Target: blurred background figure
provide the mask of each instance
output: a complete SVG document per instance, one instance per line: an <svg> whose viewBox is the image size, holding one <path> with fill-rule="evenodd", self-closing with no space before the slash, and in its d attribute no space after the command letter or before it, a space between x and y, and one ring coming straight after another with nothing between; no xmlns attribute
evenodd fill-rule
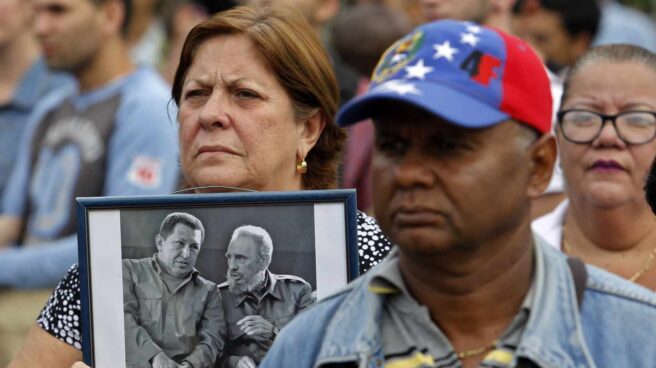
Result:
<svg viewBox="0 0 656 368"><path fill-rule="evenodd" d="M41 58L38 42L33 31L34 5L31 0L0 0L0 193L2 193L10 176L19 148L20 138L25 129L29 115L33 112L38 102L43 99L45 95L59 88L72 87L72 80L61 74L52 73Z"/></svg>
<svg viewBox="0 0 656 368"><path fill-rule="evenodd" d="M166 34L164 25L160 15L160 9L163 4L164 0L131 0L133 1L131 18L127 28L126 41L129 48L130 57L134 63L141 65L147 65L155 68L158 67L163 58L163 53L166 41Z"/></svg>
<svg viewBox="0 0 656 368"><path fill-rule="evenodd" d="M612 0L579 0L575 1L561 0L516 0L513 10L516 16L514 24L516 33L525 38L542 54L551 70L557 73L563 68L570 66L591 46L616 43L632 44L652 51L656 51L656 23L646 14L636 9Z"/></svg>
<svg viewBox="0 0 656 368"><path fill-rule="evenodd" d="M370 80L370 76L384 51L398 39L411 30L411 24L408 18L401 13L390 8L385 3L381 2L346 7L333 23L331 37L332 45L344 63L352 68L358 73L358 84L356 95L363 93L367 90ZM369 121L350 127L346 147L343 168L342 188L357 188L358 209L365 212L371 212L371 184L369 171L373 144L373 124Z"/></svg>
<svg viewBox="0 0 656 368"><path fill-rule="evenodd" d="M356 71L344 62L334 48L330 39L331 35L330 30L333 19L340 13L342 1L338 0L237 0L246 5L261 6L280 4L285 5L299 12L308 22L314 30L317 36L328 53L332 64L335 71L339 86L340 98L340 105L352 98L356 93L358 81L358 75Z"/></svg>
<svg viewBox="0 0 656 368"><path fill-rule="evenodd" d="M49 70L40 55L39 45L33 30L34 4L31 0L0 0L0 194L4 191L6 185L10 178L18 153L21 149L21 139L30 118L38 108L39 104L55 95L73 89L73 79L61 73L54 73ZM33 323L34 316L48 296L48 291L34 291L27 293L0 292L0 367L6 366L13 354L20 346L27 330Z"/></svg>
<svg viewBox="0 0 656 368"><path fill-rule="evenodd" d="M60 94L43 105L29 123L15 167L4 195L0 219L0 286L15 288L53 287L77 259L75 198L81 196L165 194L177 189L178 179L176 130L167 113L168 87L155 72L147 67L137 68L130 60L125 39L130 12L129 0L34 0L36 12L35 27L48 67L69 72L77 79L79 92L66 95Z"/></svg>
<svg viewBox="0 0 656 368"><path fill-rule="evenodd" d="M258 6L277 4L284 4L294 9L302 14L315 31L320 40L324 40L326 36L326 29L330 22L338 13L340 9L340 0L242 0L242 2Z"/></svg>
<svg viewBox="0 0 656 368"><path fill-rule="evenodd" d="M600 0L602 15L599 32L594 41L594 45L599 45L615 43L625 43L643 47L653 52L656 52L656 24L653 18L642 12L632 7L623 4L615 0ZM656 4L653 0L642 1L642 3L649 2L652 8Z"/></svg>
<svg viewBox="0 0 656 368"><path fill-rule="evenodd" d="M347 12L354 6L358 5L373 4L382 4L399 15L407 17L413 27L424 23L425 21L422 11L421 0L342 0L343 8Z"/></svg>
<svg viewBox="0 0 656 368"><path fill-rule="evenodd" d="M190 30L197 24L206 19L213 14L222 11L227 10L237 5L237 0L163 0L161 11L161 16L166 35L166 43L162 52L162 59L158 65L160 71L164 79L170 84L172 84L182 48L185 39Z"/></svg>
<svg viewBox="0 0 656 368"><path fill-rule="evenodd" d="M589 49L597 33L601 17L601 10L596 0L579 0L575 1L563 0L517 0L513 10L518 16L516 17L515 30L518 35L528 41L541 54L550 70L558 75L565 68L570 66L584 53Z"/></svg>
<svg viewBox="0 0 656 368"><path fill-rule="evenodd" d="M511 9L516 0L420 0L423 20L427 22L443 19L452 19L470 21L494 27L508 32L512 32L511 25Z"/></svg>
<svg viewBox="0 0 656 368"><path fill-rule="evenodd" d="M561 165L565 180L568 200L559 205L553 212L534 221L533 229L553 246L586 262L605 269L654 290L656 286L656 270L654 259L656 255L656 220L646 201L643 186L656 152L656 55L644 49L629 45L607 45L593 48L581 57L571 69L565 81L563 99L558 118L556 133Z"/></svg>
<svg viewBox="0 0 656 368"><path fill-rule="evenodd" d="M651 209L656 216L656 160L654 160L649 171L646 181L644 191L645 189L645 194L647 202Z"/></svg>
<svg viewBox="0 0 656 368"><path fill-rule="evenodd" d="M421 8L424 19L427 22L444 19L451 19L471 21L481 24L485 23L491 8L492 0L420 0Z"/></svg>

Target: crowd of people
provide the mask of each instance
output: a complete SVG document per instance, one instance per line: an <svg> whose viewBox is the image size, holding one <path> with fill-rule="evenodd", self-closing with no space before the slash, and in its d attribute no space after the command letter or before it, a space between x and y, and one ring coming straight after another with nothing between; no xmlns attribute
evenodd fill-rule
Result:
<svg viewBox="0 0 656 368"><path fill-rule="evenodd" d="M655 367L656 352L645 344L656 324L656 164L656 23L646 14L613 0L232 0L4 0L0 7L0 157L0 289L55 289L10 367L68 367L82 360L81 312L75 206L75 197L161 195L184 189L200 193L237 188L260 191L288 191L356 188L360 277L334 296L316 302L310 285L300 278L270 272L273 244L265 229L251 226L236 229L227 249L228 268L224 285L205 280L193 268L204 240L204 225L191 214L173 213L162 221L153 257L123 261L127 367L310 367L321 366L478 367ZM188 308L198 314L166 317L173 310ZM156 302L140 300L154 289L159 296ZM294 300L291 310L279 300Z"/></svg>

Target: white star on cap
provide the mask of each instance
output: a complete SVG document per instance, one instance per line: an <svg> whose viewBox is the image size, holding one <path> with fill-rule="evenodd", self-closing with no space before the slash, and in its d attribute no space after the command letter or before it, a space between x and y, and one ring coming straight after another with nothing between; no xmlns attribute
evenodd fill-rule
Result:
<svg viewBox="0 0 656 368"><path fill-rule="evenodd" d="M481 27L480 27L476 25L469 25L466 27L468 32L475 34L477 34L481 32Z"/></svg>
<svg viewBox="0 0 656 368"><path fill-rule="evenodd" d="M473 47L475 47L479 41L479 39L475 34L471 33L464 33L462 34L461 35L461 43L468 44L472 46Z"/></svg>
<svg viewBox="0 0 656 368"><path fill-rule="evenodd" d="M434 59L438 59L442 57L443 57L450 61L453 61L453 55L459 51L455 48L452 48L449 41L445 41L444 43L440 44L434 44L433 47L436 52L435 53L433 57Z"/></svg>
<svg viewBox="0 0 656 368"><path fill-rule="evenodd" d="M391 80L376 87L373 91L380 92L395 92L402 96L408 94L413 94L420 95L421 91L416 88L413 83L406 83L402 81L396 80Z"/></svg>
<svg viewBox="0 0 656 368"><path fill-rule="evenodd" d="M432 72L434 68L425 66L423 59L419 59L416 64L411 66L407 66L405 69L407 73L406 76L407 79L413 78L417 78L423 80L425 79L426 74Z"/></svg>
<svg viewBox="0 0 656 368"><path fill-rule="evenodd" d="M396 54L392 56L391 61L394 63L396 63L400 61L405 59L408 56L404 54Z"/></svg>

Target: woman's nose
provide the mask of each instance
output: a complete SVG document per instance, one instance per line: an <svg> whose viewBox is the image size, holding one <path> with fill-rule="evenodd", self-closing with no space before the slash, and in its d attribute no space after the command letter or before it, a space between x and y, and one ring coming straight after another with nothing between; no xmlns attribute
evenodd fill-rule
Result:
<svg viewBox="0 0 656 368"><path fill-rule="evenodd" d="M226 113L226 108L227 104L222 100L224 99L221 92L213 91L201 108L199 115L199 123L207 130L211 130L217 128L225 128L229 122L228 116Z"/></svg>
<svg viewBox="0 0 656 368"><path fill-rule="evenodd" d="M603 123L602 128L599 134L596 139L592 142L593 146L603 146L607 147L612 146L622 147L626 147L626 145L620 137L615 125L610 119L606 119Z"/></svg>

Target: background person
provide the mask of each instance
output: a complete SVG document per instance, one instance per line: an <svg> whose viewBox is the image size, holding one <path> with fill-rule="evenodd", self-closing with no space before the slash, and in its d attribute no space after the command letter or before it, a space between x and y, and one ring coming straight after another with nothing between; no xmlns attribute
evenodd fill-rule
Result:
<svg viewBox="0 0 656 368"><path fill-rule="evenodd" d="M70 79L59 73L52 73L41 58L38 42L33 30L33 23L34 17L33 4L31 0L4 0L0 6L0 143L1 150L0 159L0 193L2 193L9 178L20 148L20 138L24 131L30 114L35 110L35 106L49 94L58 90L72 87Z"/></svg>
<svg viewBox="0 0 656 368"><path fill-rule="evenodd" d="M312 305L315 301L310 284L297 276L274 274L268 269L273 255L273 242L265 229L250 225L244 225L234 230L226 254L228 262L227 281L219 285L227 327L226 348L222 358L216 366L229 368L242 367L257 367L275 339L280 330L300 312Z"/></svg>
<svg viewBox="0 0 656 368"><path fill-rule="evenodd" d="M54 73L49 70L42 57L34 30L34 3L30 0L2 0L0 4L0 209L3 203L2 194L11 176L18 154L22 147L21 138L25 132L30 117L37 112L39 106L60 93L65 93L74 87L71 78L61 73ZM0 348L0 367L5 367L17 351L34 321L34 317L50 294L49 290L16 291L4 289L0 291Z"/></svg>
<svg viewBox="0 0 656 368"><path fill-rule="evenodd" d="M652 52L656 52L656 24L653 18L639 10L629 5L624 4L616 0L599 0L602 12L602 17L598 34L594 41L594 45L613 44L620 43L629 44L642 47ZM654 5L652 1L651 5L652 9Z"/></svg>
<svg viewBox="0 0 656 368"><path fill-rule="evenodd" d="M254 9L242 7L218 14L194 28L186 40L173 89L173 99L179 107L179 136L181 148L180 163L186 179L192 186L201 187L221 185L265 191L274 191L335 188L337 179L337 166L345 134L333 123L338 104L338 87L328 58L310 27L301 16L285 8L273 6ZM56 289L11 367L70 367L71 363L82 358L79 328L58 317L69 313L80 314L78 268L74 266ZM384 257L391 247L373 219L359 212L358 217L358 242L361 272L366 271ZM74 340L64 343L53 327L59 323L66 324L73 332Z"/></svg>
<svg viewBox="0 0 656 368"><path fill-rule="evenodd" d="M409 21L402 13L389 7L383 3L358 4L347 8L333 21L331 32L331 41L335 49L339 53L341 60L351 67L358 73L359 78L356 95L364 93L368 86L370 77L380 57L391 44L411 29ZM370 173L371 153L373 145L373 127L371 122L365 122L348 128L348 137L345 149L341 186L345 188L355 188L357 192L357 206L359 210L371 213L371 188Z"/></svg>
<svg viewBox="0 0 656 368"><path fill-rule="evenodd" d="M531 234L531 201L547 187L556 155L556 143L550 132L552 110L548 77L539 58L525 42L501 32L469 23L447 20L424 25L397 42L380 60L369 92L345 106L338 115L339 124L350 124L371 116L377 129L372 169L374 188L374 209L381 226L397 246L384 261L331 298L327 298L296 318L281 332L260 367L402 366L407 367L515 367L612 366L651 367L656 356L656 349L642 349L639 357L630 350L650 338L656 325L656 295L594 267L568 266L567 258ZM462 34L476 35L476 44L462 42ZM422 69L411 77L406 76L412 68ZM576 289L583 298L579 308ZM588 280L576 276L586 271Z"/></svg>
<svg viewBox="0 0 656 368"><path fill-rule="evenodd" d="M128 367L151 367L211 368L223 348L226 328L223 310L221 306L221 297L216 284L202 277L194 267L204 239L205 231L201 221L187 213L174 212L164 217L155 240L157 251L152 257L140 259L123 259L123 299L125 315L126 360Z"/></svg>
<svg viewBox="0 0 656 368"><path fill-rule="evenodd" d="M550 70L558 75L564 72L564 68L571 67L578 58L590 48L599 28L601 16L601 10L597 0L580 0L576 1L560 0L518 0L513 9L516 15L515 29L520 36L528 41L543 57Z"/></svg>
<svg viewBox="0 0 656 368"><path fill-rule="evenodd" d="M645 188L645 195L647 202L651 209L656 216L656 158L650 168L649 173L646 179Z"/></svg>
<svg viewBox="0 0 656 368"><path fill-rule="evenodd" d="M129 58L124 36L129 12L129 2L121 0L34 0L36 12L35 27L49 68L71 72L77 80L79 91L75 94L58 96L40 109L27 128L17 162L3 197L0 215L0 286L16 288L53 287L77 258L75 198L92 196L165 194L173 191L178 185L177 146L174 127L169 123L167 111L168 96L165 84L154 71L146 68L136 68Z"/></svg>
<svg viewBox="0 0 656 368"><path fill-rule="evenodd" d="M556 132L568 199L551 213L535 221L533 228L558 249L652 289L656 288L656 269L653 265L656 252L656 221L644 197L643 186L656 152L656 66L656 55L637 46L621 45L596 46L577 61L565 81L563 99Z"/></svg>

